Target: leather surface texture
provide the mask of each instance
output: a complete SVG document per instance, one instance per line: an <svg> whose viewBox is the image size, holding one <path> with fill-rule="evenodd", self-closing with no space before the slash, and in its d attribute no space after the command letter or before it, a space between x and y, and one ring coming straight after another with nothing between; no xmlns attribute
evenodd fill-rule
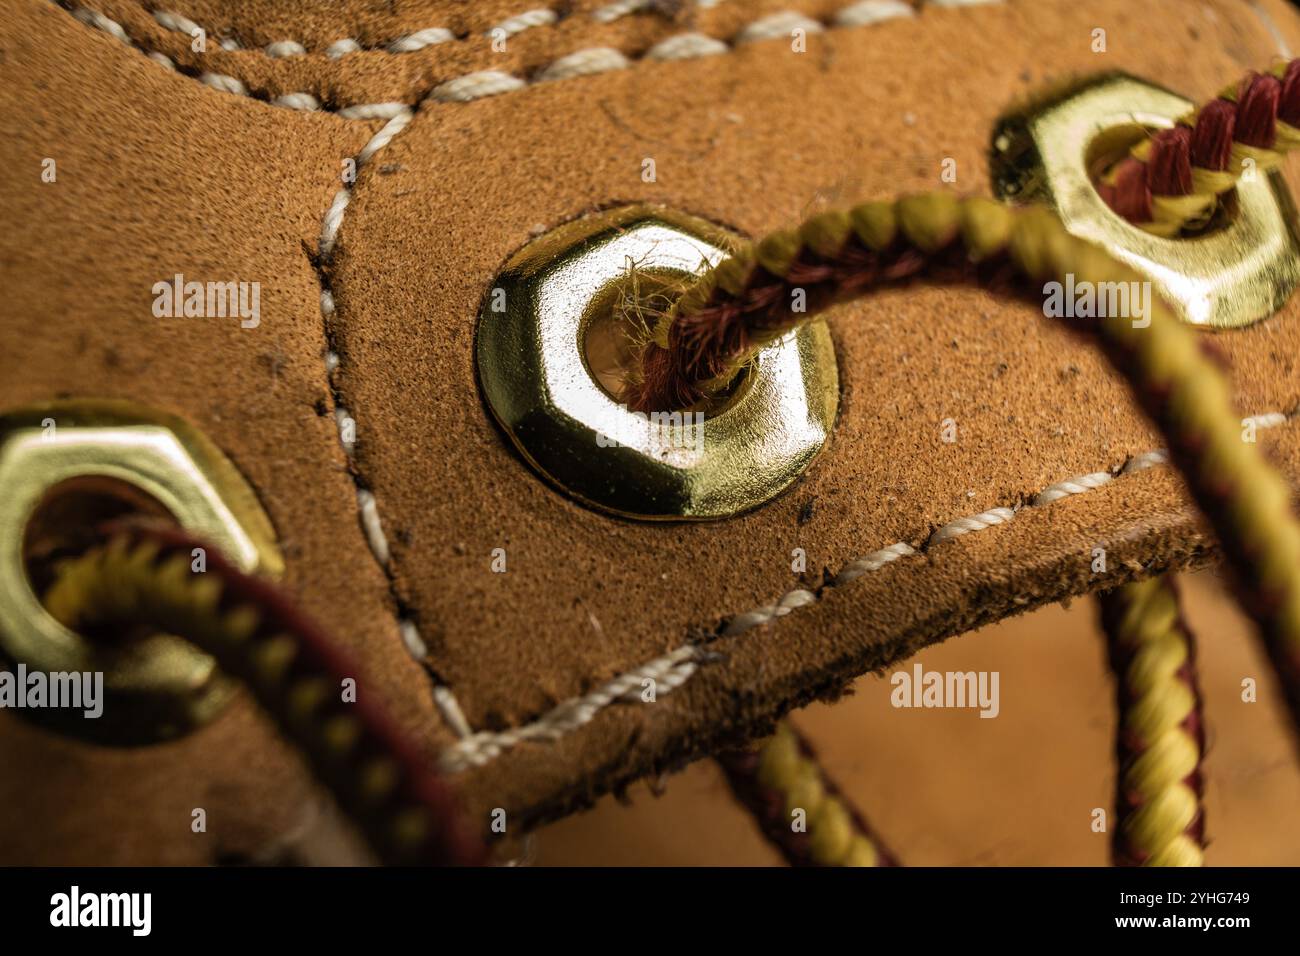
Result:
<svg viewBox="0 0 1300 956"><path fill-rule="evenodd" d="M527 6L511 3L273 3L268 0L175 0L209 36L207 51L132 0L89 0L130 42L45 0L17 0L0 19L0 156L12 176L0 194L0 410L63 397L130 399L186 418L220 446L254 486L282 541L290 591L364 661L368 683L436 760L468 729L492 734L559 719L556 708L696 642L710 652L663 694L602 702L580 726L515 746L454 776L469 814L484 827L497 806L526 826L587 804L599 794L766 730L777 716L931 644L1008 615L1098 588L1092 549L1108 550L1107 584L1214 559L1214 546L1172 471L1155 467L1040 507L1033 498L1053 483L1122 466L1161 443L1097 352L1039 314L976 291L913 289L838 308L830 319L842 381L839 418L829 445L790 491L753 512L710 523L644 523L609 517L574 503L536 475L498 430L480 398L474 363L475 317L502 264L533 237L597 209L655 202L755 237L832 204L939 188L988 195L991 127L1007 108L1064 79L1119 69L1199 100L1300 44L1300 18L1283 2L1014 0L959 7L922 3L912 16L847 26L842 2L656 3L611 19L584 0L493 45L491 31ZM324 799L266 721L242 698L208 728L167 745L116 751L55 737L0 712L0 801L22 825L0 825L3 862L199 862L258 854L307 827ZM1293 413L1300 401L1300 305L1244 330L1217 334L1242 414ZM261 323L152 317L150 288L171 275L261 283ZM997 507L1018 508L1013 521L932 545L842 586L823 586L851 561L899 541L918 547L941 525ZM1293 481L1300 475L1300 426L1293 417L1258 438ZM767 623L731 634L728 623L801 587L818 598ZM448 83L489 70L515 79L495 94L458 100ZM354 184L340 178L392 116L397 103L414 114L361 165ZM715 39L688 58L669 59L660 43L687 32ZM393 39L444 26L450 38L407 52L390 52ZM321 241L341 188L347 201L329 249ZM336 412L355 420L355 448L341 446ZM208 809L208 833L186 836L193 807ZM389 552L378 556L366 524L378 520ZM266 45L292 40L306 52L268 56ZM44 158L57 160L57 182L40 182ZM321 109L275 105L308 93ZM1107 52L1092 52L1092 29L1106 28ZM360 48L339 57L325 51L346 37ZM788 11L784 31L752 27ZM807 49L796 51L789 32L803 23ZM493 549L505 549L507 572L493 573ZM956 183L940 181L944 160L956 161ZM794 548L808 556L803 574L790 570ZM958 441L940 440L944 420L956 422Z"/></svg>

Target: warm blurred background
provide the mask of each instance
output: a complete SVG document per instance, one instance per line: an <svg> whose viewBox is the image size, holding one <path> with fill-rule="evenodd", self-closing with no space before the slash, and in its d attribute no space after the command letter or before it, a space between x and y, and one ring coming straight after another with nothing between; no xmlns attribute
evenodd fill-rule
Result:
<svg viewBox="0 0 1300 956"><path fill-rule="evenodd" d="M794 722L816 745L827 770L905 865L1106 865L1110 836L1091 832L1091 810L1105 807L1113 826L1115 703L1094 599L1083 598L1068 607L1048 607L948 641L917 655L925 670L1000 671L1001 712L996 719L981 719L976 710L894 709L887 677L868 675L857 682L852 695L832 705L816 705L794 714ZM1206 802L1209 865L1300 865L1300 757L1268 665L1216 571L1179 576L1186 618L1198 640L1199 672L1207 723ZM535 865L775 865L781 863L744 810L733 801L717 765L705 759L659 782L657 795L646 782L633 787L622 802L607 796L595 808L538 831L531 849ZM1242 702L1242 679L1257 680L1258 703Z"/></svg>

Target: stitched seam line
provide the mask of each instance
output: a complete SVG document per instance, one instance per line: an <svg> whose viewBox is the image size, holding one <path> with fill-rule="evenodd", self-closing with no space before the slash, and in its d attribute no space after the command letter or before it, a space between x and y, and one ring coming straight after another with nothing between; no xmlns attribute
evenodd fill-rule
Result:
<svg viewBox="0 0 1300 956"><path fill-rule="evenodd" d="M916 16L917 9L902 0L858 0L839 10L824 22L795 12L774 13L751 22L727 41L695 32L680 33L665 39L633 58L609 47L588 47L561 57L526 77L491 69L476 71L442 82L429 94L436 102L461 103L520 90L539 83L622 70L641 60L665 62L685 60L728 53L746 44L779 38L789 39L797 28L808 34L824 33L829 29L872 25L894 19ZM139 51L163 67L221 91L291 109L331 111L346 119L348 111L365 109L373 103L336 108L323 105L314 93L297 92L273 96L249 88L237 77L179 65L167 55L134 40L120 24L102 14L67 0L50 0L70 11L79 21L109 34ZM1007 0L924 0L925 5L943 8L1003 3ZM298 55L291 49L302 45L286 40L285 55Z"/></svg>
<svg viewBox="0 0 1300 956"><path fill-rule="evenodd" d="M313 111L325 109L314 94L303 92L292 92L274 97L249 90L242 80L231 75L180 67L172 58L161 52L150 48L132 38L121 24L101 13L82 6L70 4L65 0L50 0L80 22L115 38L125 45L138 51L165 69L188 77L220 91L286 108L304 111ZM336 111L342 118L363 118L344 116L347 111L367 108L367 106L351 106Z"/></svg>
<svg viewBox="0 0 1300 956"><path fill-rule="evenodd" d="M457 36L451 29L444 27L429 27L407 33L377 46L364 46L355 38L345 37L328 44L323 50L311 51L300 41L288 38L272 42L261 48L244 47L231 38L219 38L223 50L257 52L274 59L306 55L310 52L320 52L333 59L361 51L373 51L391 54L404 54L440 44L465 42L475 38L476 34ZM557 10L547 7L535 7L506 18L482 33L489 38L495 35L515 36L530 29L557 24L560 18ZM173 11L156 9L147 11L159 25L168 30L192 37L200 29L208 37L218 37L217 33L203 27L184 15Z"/></svg>
<svg viewBox="0 0 1300 956"><path fill-rule="evenodd" d="M683 685L702 666L718 658L696 641L689 641L670 652L617 677L589 693L565 701L532 722L505 731L473 733L445 750L439 760L444 772L454 772L485 765L522 742L553 742L592 721L601 711L617 701L635 702L641 696L644 679L656 680L656 698ZM1012 521L1022 509L1044 507L1055 502L1100 488L1120 477L1169 463L1164 448L1136 455L1117 470L1088 473L1049 485L1025 502L999 507L949 521L929 534L918 547L900 541L846 563L825 588L837 588L904 558L921 554L946 541ZM708 640L739 635L819 601L819 594L805 588L794 588L774 603L741 613L726 620ZM1277 428L1296 416L1298 409L1289 413L1273 412L1243 418L1243 429L1249 422L1257 429Z"/></svg>
<svg viewBox="0 0 1300 956"><path fill-rule="evenodd" d="M398 591L389 545L375 496L363 481L355 457L356 420L342 399L337 380L342 361L334 328L337 311L328 268L335 256L339 232L361 173L374 161L375 156L413 121L416 110L401 104L377 104L357 109L359 118L386 121L354 157L355 175L337 190L322 219L317 260L313 263L320 287L320 307L326 347L323 358L327 384L331 394L338 437L348 463L348 472L355 490L358 520L372 555L387 579L389 593L396 609L396 620L403 645L414 660L425 669L433 683L432 696L435 706L444 720L457 736L463 739L471 735L472 731L453 692L434 671L413 611Z"/></svg>
<svg viewBox="0 0 1300 956"><path fill-rule="evenodd" d="M323 357L328 389L334 404L337 432L346 457L357 500L358 518L371 552L388 581L389 592L397 610L398 631L408 652L429 674L433 682L433 703L457 737L466 738L472 731L453 692L441 682L430 665L427 647L408 607L397 590L390 562L390 551L374 495L362 482L353 456L355 423L336 388L336 375L340 362L332 324L336 310L330 281L326 268L335 253L337 237L356 182L356 178L340 187L323 216L318 246L318 259L313 263L320 287L320 304L326 349ZM352 106L339 111L339 115L350 120L386 121L353 158L357 175L411 122L416 110L398 102ZM131 46L136 46L119 23L83 7L72 8L71 15ZM163 55L149 53L159 62L174 69L174 64Z"/></svg>
<svg viewBox="0 0 1300 956"><path fill-rule="evenodd" d="M192 37L196 31L202 30L206 36L218 37L223 50L257 52L274 59L305 55L311 52L322 52L333 60L355 52L370 51L398 54L413 52L430 46L468 41L475 38L475 34L456 35L449 27L427 27L404 34L376 46L365 46L353 37L344 37L329 44L321 50L311 51L302 41L287 38L272 42L261 48L244 47L231 37L220 37L217 32L203 27L183 14L169 10L145 8L146 12L163 28ZM552 7L534 7L508 17L484 31L482 35L490 38L516 36L530 29L557 24L561 18L560 13ZM591 16L597 23L608 24L632 14L642 12L660 12L653 0L618 0L594 11ZM716 6L720 0L695 0L696 6L706 9Z"/></svg>
<svg viewBox="0 0 1300 956"><path fill-rule="evenodd" d="M589 694L566 701L531 723L502 732L472 732L450 688L435 683L434 703L462 740L443 753L444 768L453 771L483 765L523 741L554 740L584 725L614 701L639 696L643 679L656 679L658 693L666 693L683 685L705 660L698 645L688 643L608 682ZM642 56L651 60L679 60L729 52L742 44L789 35L796 28L817 34L830 27L861 26L914 15L916 10L900 0L860 0L839 10L828 24L791 11L767 16L742 29L730 43L696 33L678 34L655 45ZM1163 449L1136 456L1117 473L1095 472L1049 486L1027 504L995 508L949 522L932 533L918 550L901 541L846 564L827 587L838 587L898 559L927 551L934 544L1011 521L1022 507L1037 507L1103 486L1120 475L1167 463ZM333 376L340 362L330 328L335 306L326 273L318 267L323 318L328 349L324 363L336 406L336 420L357 492L359 516L371 550L390 582L390 591L399 609L399 627L409 652L427 667L427 649L396 590L389 564L390 554L373 494L360 483L352 458L353 446L345 437L345 424L352 420L334 388ZM627 68L634 61L612 48L590 48L562 57L539 72L531 81L498 71L479 71L439 84L426 99L461 103L517 90L536 83ZM348 106L336 111L344 119L389 119L356 157L358 169L411 122L415 110L399 102ZM818 601L818 595L803 588L791 590L776 603L731 617L716 636L734 636ZM169 69L178 69L170 57L137 44L115 20L81 6L69 10L80 21L113 36ZM347 185L337 192L322 223L321 257L328 261L353 189ZM260 100L235 77L204 72L196 79L224 91ZM323 108L311 93L291 93L268 101L275 105L307 110ZM924 5L946 8L1000 4L1006 0L925 0ZM602 7L614 19L647 7L649 2L629 2ZM1253 417L1257 427L1272 427L1287 421L1287 414L1274 412ZM613 8L626 8L613 17Z"/></svg>

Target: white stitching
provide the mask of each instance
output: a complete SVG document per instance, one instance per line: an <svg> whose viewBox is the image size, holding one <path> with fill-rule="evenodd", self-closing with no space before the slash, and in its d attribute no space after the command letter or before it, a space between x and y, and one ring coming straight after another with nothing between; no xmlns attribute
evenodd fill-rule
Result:
<svg viewBox="0 0 1300 956"><path fill-rule="evenodd" d="M998 525L1007 523L1014 519L1016 513L1013 508L1003 507L996 507L980 513L956 519L942 526L933 533L927 543L936 543Z"/></svg>
<svg viewBox="0 0 1300 956"><path fill-rule="evenodd" d="M350 191L342 187L335 194L322 221L322 227L319 242L319 248L322 256L328 257L332 254L334 242L342 222L343 216L350 201Z"/></svg>
<svg viewBox="0 0 1300 956"><path fill-rule="evenodd" d="M795 30L802 30L807 34L822 33L826 27L820 22L800 13L789 11L772 14L753 22L742 29L735 39L736 45L791 36Z"/></svg>
<svg viewBox="0 0 1300 956"><path fill-rule="evenodd" d="M900 558L917 554L916 550L906 543L898 542L863 557L851 561L842 568L831 582L833 586L840 586L855 580L865 574L876 570Z"/></svg>
<svg viewBox="0 0 1300 956"><path fill-rule="evenodd" d="M910 14L910 8L896 0L860 0L836 13L828 24L791 11L773 14L748 24L729 42L697 33L680 34L657 43L643 54L643 58L654 61L683 60L724 53L749 43L789 36L797 28L809 33L823 33L827 27L850 27L873 24ZM628 68L635 60L609 47L592 47L573 52L550 63L529 80L496 70L477 71L444 82L434 89L430 97L437 102L464 103L525 88L534 83L596 74ZM117 22L79 6L71 11L80 21L107 32L174 71L177 65L163 54L147 50L133 42ZM431 28L391 42L389 52L404 52L455 39L443 28ZM239 79L221 74L203 73L198 79L214 88L260 100ZM312 93L289 93L268 101L275 105L304 110L321 109L320 102ZM329 45L325 55L335 59L363 48L353 39L344 39ZM166 27L183 33L180 24L197 25L178 15L155 10L155 18ZM540 14L554 11L532 10L503 22L499 28L527 19L539 26L545 19ZM952 6L1005 2L1001 0L928 0L929 5ZM337 115L350 118L348 111L365 106L337 109ZM271 45L287 50L294 40ZM232 41L223 41L223 46L238 49Z"/></svg>
<svg viewBox="0 0 1300 956"><path fill-rule="evenodd" d="M386 48L389 53L402 53L413 52L430 46L437 45L455 40L455 34L444 28L427 28L399 38L391 42Z"/></svg>
<svg viewBox="0 0 1300 956"><path fill-rule="evenodd" d="M218 90L240 96L248 96L248 90L241 80L227 75L205 72L199 76L200 81Z"/></svg>
<svg viewBox="0 0 1300 956"><path fill-rule="evenodd" d="M380 110L387 108L394 108L391 118L365 145L357 157L358 167L368 163L378 151L386 145L411 122L414 115L413 111L401 104L371 104L364 107L357 107L353 109Z"/></svg>
<svg viewBox="0 0 1300 956"><path fill-rule="evenodd" d="M325 55L331 59L337 59L354 52L358 52L363 49L356 40L351 38L344 38L330 44L325 51Z"/></svg>
<svg viewBox="0 0 1300 956"><path fill-rule="evenodd" d="M307 51L303 45L295 41L289 40L282 40L267 45L264 51L269 58L286 58L306 55Z"/></svg>
<svg viewBox="0 0 1300 956"><path fill-rule="evenodd" d="M434 701L445 720L460 739L464 739L469 737L474 733L465 717L457 699L449 687L439 684L435 684L433 690ZM415 626L405 621L413 631ZM427 655L427 651L423 654L419 655L420 659Z"/></svg>
<svg viewBox="0 0 1300 956"><path fill-rule="evenodd" d="M648 10L656 10L661 8L656 6L655 0L613 0L615 1L593 11L591 17L598 22L608 24L628 15ZM716 6L721 0L696 0L696 6L701 9L709 9Z"/></svg>
<svg viewBox="0 0 1300 956"><path fill-rule="evenodd" d="M338 115L344 119L375 120L390 120L410 110L406 104L397 102L381 103L360 104L343 108L338 111Z"/></svg>
<svg viewBox="0 0 1300 956"><path fill-rule="evenodd" d="M802 588L798 588L786 593L776 604L763 606L736 616L729 621L721 632L722 636L737 634L756 626L786 615L795 609L813 603L817 600L816 595L812 592Z"/></svg>
<svg viewBox="0 0 1300 956"><path fill-rule="evenodd" d="M337 111L340 118L364 121L386 120L384 124L364 145L355 158L357 172L411 122L415 112L405 104L389 102L350 106ZM371 553L385 574L389 573L390 549L373 492L358 485L353 476L359 521ZM321 260L326 263L332 256L344 215L350 201L354 180L336 192L322 219L319 247ZM339 354L328 346L322 358L328 381L335 399L335 419L338 436L346 456L351 460L355 450L355 420L340 402L333 385L340 362ZM434 702L447 723L459 737L467 737L471 731L451 689L435 683L433 691ZM131 46L135 45L121 26L103 15L79 6L71 11L73 16ZM427 648L414 622L399 612L397 623L404 646L421 663L427 655ZM328 341L330 325L337 309L323 271L318 273L321 283L320 308ZM229 92L248 95L239 79L205 72L200 78L204 83ZM299 109L320 108L316 98L304 92L277 97L276 104ZM163 54L145 51L150 58L171 69L176 65Z"/></svg>
<svg viewBox="0 0 1300 956"><path fill-rule="evenodd" d="M680 687L697 669L700 649L693 645L686 645L615 678L590 693L564 701L537 720L525 725L502 732L482 731L464 738L444 751L439 763L447 773L485 764L520 743L528 741L554 741L589 722L603 709L615 701L640 699L644 680L654 681L656 698Z"/></svg>
<svg viewBox="0 0 1300 956"><path fill-rule="evenodd" d="M435 27L422 29L394 39L378 49L391 54L400 54L418 51L427 47L457 40L456 35L448 28ZM548 9L531 9L506 19L492 29L504 30L507 36L516 35L528 29L554 24L558 19L556 12ZM202 29L206 36L212 34L188 17L172 11L154 10L152 14L156 22L165 29L190 36ZM267 45L260 51L270 58L282 58L305 55L309 52L301 42L294 40L280 40ZM332 43L324 50L325 54L333 59L364 49L355 38L343 38ZM240 49L236 42L228 38L220 42L225 49Z"/></svg>
<svg viewBox="0 0 1300 956"><path fill-rule="evenodd" d="M1247 417L1242 420L1242 426L1252 425L1256 428L1267 428L1276 427L1286 422L1288 417L1285 413L1279 412L1271 412Z"/></svg>
<svg viewBox="0 0 1300 956"><path fill-rule="evenodd" d="M174 11L154 10L152 15L157 23L165 29L192 37L197 33L203 33L206 37L207 31L195 22Z"/></svg>
<svg viewBox="0 0 1300 956"><path fill-rule="evenodd" d="M359 521L372 555L389 580L390 592L398 605L397 625L403 645L414 660L423 664L428 660L428 649L415 622L408 617L392 584L390 547L373 491L359 485L355 471L350 473L355 490ZM331 327L336 314L336 304L324 270L318 267L318 277L321 285L320 308L327 344L323 359L328 384L335 403L335 420L338 437L349 463L354 461L356 421L341 401L335 384L341 363L340 354L328 345L332 340ZM374 159L375 155L408 126L414 117L414 111L400 102L355 105L339 112L345 118L370 121L385 120L384 124L363 146L354 159L357 173ZM328 263L336 247L339 230L357 179L353 177L336 192L322 219L319 247L321 263ZM433 678L432 699L443 719L458 737L464 739L472 733L453 691Z"/></svg>
<svg viewBox="0 0 1300 956"><path fill-rule="evenodd" d="M1164 449L1157 449L1135 456L1121 471L1125 474L1148 469L1149 468L1163 466L1169 463L1168 452Z"/></svg>
<svg viewBox="0 0 1300 956"><path fill-rule="evenodd" d="M373 556L380 565L385 567L389 564L391 553L378 511L375 495L368 489L358 487L356 496L362 526ZM345 449L348 443L343 442Z"/></svg>
<svg viewBox="0 0 1300 956"><path fill-rule="evenodd" d="M434 686L435 701L447 722L464 738L445 755L449 770L482 765L523 740L554 739L589 722L602 709L622 695L609 692L629 680L662 671L657 692L665 694L685 682L695 671L695 646L688 645L621 676L591 694L568 701L532 723L506 732L472 734L449 687ZM443 83L428 95L432 101L462 103L523 88L526 81L499 71L479 71ZM347 106L336 114L345 119L389 119L357 156L359 167L409 124L414 111L400 103ZM559 59L537 77L541 81L625 68L630 62L620 52L607 48L592 48ZM775 603L730 618L720 633L728 637L762 625L817 600L812 592L795 588ZM646 52L649 59L672 60L727 52L730 48L722 41L694 33L666 39ZM824 26L797 13L771 15L744 28L734 41L738 44L785 35L797 27L819 33ZM847 563L829 584L837 587L918 551L903 541ZM931 535L928 545L1013 520L1017 509L1001 507L947 523ZM386 567L390 554L372 492L358 487L358 508L373 555ZM833 22L845 28L912 14L901 9L891 13L892 0L864 0L838 12ZM1107 473L1093 473L1048 486L1028 504L1033 508L1100 487L1114 478ZM323 219L320 245L323 258L330 257L351 193L346 186L337 192ZM78 6L70 12L79 20L135 47L121 25L101 14ZM1119 473L1126 474L1168 463L1167 454L1159 448L1134 457ZM404 642L413 655L425 646L414 623L404 617L398 621ZM240 80L216 74L203 74L201 80L220 89L248 95ZM281 95L274 103L300 109L320 108L310 93ZM345 424L354 420L340 405L335 409L341 444L350 456L355 445L344 437ZM999 3L1003 0L928 0L929 6L952 7ZM1289 420L1283 412L1253 416L1257 428L1272 427ZM332 57L361 49L354 40L340 40L325 51ZM326 375L332 375L340 363L336 352L326 351ZM333 314L332 294L322 288L322 312L328 317ZM173 70L176 65L161 52L144 51L150 58Z"/></svg>
<svg viewBox="0 0 1300 956"><path fill-rule="evenodd" d="M618 700L635 700L643 679L650 677L656 680L656 698L682 685L698 668L703 650L698 644L689 643L617 677L591 693L565 701L536 720L502 732L480 732L464 738L444 751L439 763L447 773L485 765L505 751L525 741L554 741L592 721L599 711ZM836 588L900 559L913 556L954 537L1006 523L1014 518L1018 509L1003 506L949 522L932 533L918 549L902 541L847 563L827 586ZM1040 508L1066 497L1085 493L1108 484L1116 477L1168 463L1167 453L1159 449L1137 455L1115 473L1094 472L1047 486L1022 507ZM819 597L805 588L794 588L775 603L730 617L718 633L721 638L735 636L791 613L795 609L817 603ZM1286 413L1271 412L1244 419L1259 428L1275 427L1291 420Z"/></svg>
<svg viewBox="0 0 1300 956"><path fill-rule="evenodd" d="M134 46L133 42L120 24L101 13L84 8L78 7L71 11L72 15L81 22L110 35L129 46Z"/></svg>
<svg viewBox="0 0 1300 956"><path fill-rule="evenodd" d="M592 18L601 23L610 23L625 16L641 11L650 7L654 0L617 0L592 12Z"/></svg>
<svg viewBox="0 0 1300 956"><path fill-rule="evenodd" d="M619 51L606 47L594 47L577 51L560 58L544 68L530 80L494 70L480 71L446 81L433 91L432 98L438 101L464 103L521 89L531 84L626 69L635 61ZM783 12L762 18L743 28L730 43L698 33L687 33L667 38L646 51L644 58L657 61L681 60L729 52L739 45L788 36L797 28L810 34L824 32L827 25L796 12ZM868 19L860 2L840 11L849 16L844 22L832 21L835 26L848 27L878 22L904 15L883 16L885 6L878 7L876 19ZM887 3L891 0L869 0L875 4Z"/></svg>
<svg viewBox="0 0 1300 956"><path fill-rule="evenodd" d="M79 21L117 38L125 44L144 53L146 57L172 72L177 72L177 65L170 57L158 51L148 50L133 41L121 25L100 13L81 7L72 7L69 12ZM195 78L203 84L223 92L254 99L262 99L251 94L241 79L229 75L203 71ZM272 105L303 111L312 111L321 109L320 101L312 94L304 92L293 92L265 100ZM178 15L154 10L154 17L167 28L187 33L191 29L200 29L197 25ZM231 41L222 41L222 46L228 49L239 48Z"/></svg>
<svg viewBox="0 0 1300 956"><path fill-rule="evenodd" d="M304 111L315 111L321 108L320 102L311 94L303 92L280 95L269 102L273 105Z"/></svg>
<svg viewBox="0 0 1300 956"><path fill-rule="evenodd" d="M506 19L487 31L487 35L492 36L499 31L508 37L516 35L528 29L555 24L558 19L557 13L553 10L545 8L540 8L527 11Z"/></svg>
<svg viewBox="0 0 1300 956"><path fill-rule="evenodd" d="M538 74L536 82L547 82L624 69L630 65L626 56L619 51L608 47L594 47L580 50L556 60Z"/></svg>
<svg viewBox="0 0 1300 956"><path fill-rule="evenodd" d="M403 104L393 103L367 104L343 109L339 114L345 118L376 119L387 117L387 122L365 145L355 158L357 172L373 158L375 154L387 144L410 123L415 113ZM352 189L349 183L339 188L323 218L319 242L321 258L330 259L345 212L350 202Z"/></svg>
<svg viewBox="0 0 1300 956"><path fill-rule="evenodd" d="M899 0L863 0L841 10L835 15L834 22L837 26L850 27L872 25L891 19L915 16L915 10L912 6Z"/></svg>
<svg viewBox="0 0 1300 956"><path fill-rule="evenodd" d="M667 61L680 60L727 53L731 49L725 42L703 34L692 32L670 37L656 44L647 51L646 56L650 60Z"/></svg>
<svg viewBox="0 0 1300 956"><path fill-rule="evenodd" d="M1108 472L1097 472L1072 479L1052 485L1040 492L1033 500L1034 506L1041 506L1072 495L1095 489L1113 480L1113 476Z"/></svg>
<svg viewBox="0 0 1300 956"><path fill-rule="evenodd" d="M514 91L522 88L526 85L524 81L512 75L498 71L481 71L459 77L441 84L431 92L430 97L436 101L447 103L464 103L481 98Z"/></svg>

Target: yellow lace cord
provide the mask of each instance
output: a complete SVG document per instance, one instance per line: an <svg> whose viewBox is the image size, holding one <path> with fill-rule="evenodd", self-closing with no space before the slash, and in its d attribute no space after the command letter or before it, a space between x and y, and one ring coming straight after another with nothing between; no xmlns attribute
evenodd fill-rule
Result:
<svg viewBox="0 0 1300 956"><path fill-rule="evenodd" d="M61 564L43 600L48 611L66 627L83 632L98 628L144 627L186 639L213 656L225 673L242 681L287 738L296 744L318 777L365 836L381 862L392 864L477 864L484 861L483 847L462 827L453 795L432 772L431 766L380 709L364 679L331 639L266 582L245 576L213 549L205 548L206 567L197 572L191 562L196 540L175 529L134 525L114 532L107 542ZM343 691L345 679L353 680L356 693L349 698Z"/></svg>
<svg viewBox="0 0 1300 956"><path fill-rule="evenodd" d="M1195 676L1193 639L1181 618L1177 590L1167 574L1099 594L1111 665L1118 683L1119 718L1116 747L1118 762L1117 803L1112 845L1116 865L1197 866L1203 865L1203 818L1201 768L1204 745L1200 695Z"/></svg>
<svg viewBox="0 0 1300 956"><path fill-rule="evenodd" d="M1206 119L1207 108L1220 108L1223 112L1212 121L1229 147L1224 168L1218 170L1190 162L1191 190L1184 194L1151 196L1151 220L1133 222L1141 229L1163 237L1177 236L1187 225L1208 220L1215 210L1222 195L1233 189L1246 174L1262 176L1279 167L1288 153L1300 146L1300 130L1279 118L1275 89L1273 99L1256 95L1260 83L1274 83L1296 72L1300 61L1278 62L1265 75L1250 73L1243 82L1226 87L1215 100L1201 106L1177 122L1180 127L1195 128ZM1153 139L1147 137L1133 148L1130 155L1145 167L1153 157ZM1240 141L1247 126L1254 127L1255 138L1271 142L1271 146L1249 145ZM1248 123L1239 100L1243 92L1254 101L1249 110L1253 121ZM1115 169L1102 178L1108 185L1115 185ZM1223 104L1231 104L1238 108L1236 117Z"/></svg>
<svg viewBox="0 0 1300 956"><path fill-rule="evenodd" d="M673 407L672 396L694 391L709 395L731 380L758 351L834 303L867 295L892 284L877 277L904 274L906 281L940 280L1014 288L1024 300L1043 305L1044 282L1141 283L1143 278L1098 247L1070 235L1052 210L1039 206L1015 208L987 199L931 193L888 202L872 202L815 216L796 230L778 232L747 246L690 285L660 321L643 360L648 371L638 403L644 407ZM1207 515L1241 583L1240 605L1258 624L1267 651L1280 676L1294 718L1300 725L1300 527L1291 509L1289 485L1244 435L1241 416L1233 409L1228 383L1197 337L1154 295L1146 319L1117 315L1091 319L1055 319L1089 335L1122 374L1168 442L1170 452L1200 508ZM709 335L714 323L731 324L729 335ZM790 312L795 301L807 302L807 312Z"/></svg>
<svg viewBox="0 0 1300 956"><path fill-rule="evenodd" d="M773 735L751 750L720 754L717 758L737 798L753 813L764 833L791 865L872 867L896 864L821 767L810 745L788 721L782 721Z"/></svg>

